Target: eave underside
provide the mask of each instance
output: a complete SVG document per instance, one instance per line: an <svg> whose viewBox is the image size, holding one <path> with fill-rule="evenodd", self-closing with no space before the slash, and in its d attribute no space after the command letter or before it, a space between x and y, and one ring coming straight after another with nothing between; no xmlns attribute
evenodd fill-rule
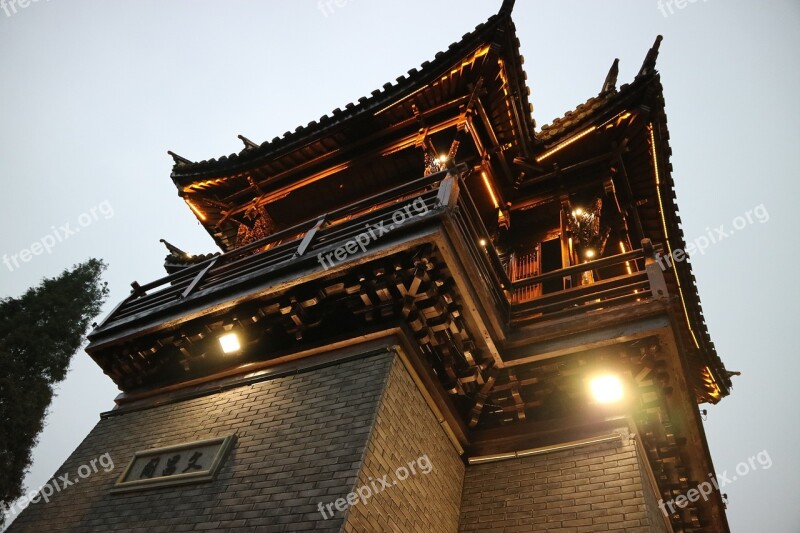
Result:
<svg viewBox="0 0 800 533"><path fill-rule="evenodd" d="M455 139L470 136L463 131L468 127L466 113L491 140L486 148L495 152L504 161L530 152L535 142L527 87L513 21L504 13L493 17L421 67L359 101L270 142L257 145L245 139L245 148L239 153L215 160L193 163L177 156L172 178L182 196L220 247L227 252L239 245L237 239L241 226L251 224L246 211L263 205L275 231L290 226L308 213L321 213L353 201L354 194L366 196L419 175L425 170L424 152L447 153ZM484 156L475 152L461 155L479 165ZM481 99L480 107L472 104L476 97Z"/></svg>
<svg viewBox="0 0 800 533"><path fill-rule="evenodd" d="M616 91L595 97L553 124L544 128L540 139L544 145L535 152L540 156L558 146L577 138L576 142L538 164L543 168L537 173L551 178L543 180L529 169L519 187L525 197L540 197L563 186L570 188L590 176L612 175L617 197L628 214L627 220L632 235L649 238L660 248L662 256L669 257L670 251L687 249L679 215L670 160L671 151L664 104L663 90L657 73L642 77ZM729 393L731 385L730 374L725 368L710 338L703 314L695 278L689 260L672 262L672 266L664 271L672 301L674 317L684 317L676 322L683 348L689 354L699 379L721 389L720 395L710 394L700 399L714 403ZM610 126L626 113L631 113L630 122L622 128ZM588 161L594 163L571 173L564 171Z"/></svg>

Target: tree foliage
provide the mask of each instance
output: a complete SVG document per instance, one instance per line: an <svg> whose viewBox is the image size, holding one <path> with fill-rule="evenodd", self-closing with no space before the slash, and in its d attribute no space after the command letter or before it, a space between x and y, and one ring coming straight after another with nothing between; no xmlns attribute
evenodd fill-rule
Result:
<svg viewBox="0 0 800 533"><path fill-rule="evenodd" d="M22 480L31 463L31 452L43 427L44 417L53 397L53 387L65 378L73 355L80 349L89 323L99 312L108 292L107 284L101 281L101 275L107 265L98 259L91 259L53 278L45 279L37 286L29 289L20 297L0 299L0 504L6 506L22 495Z"/></svg>

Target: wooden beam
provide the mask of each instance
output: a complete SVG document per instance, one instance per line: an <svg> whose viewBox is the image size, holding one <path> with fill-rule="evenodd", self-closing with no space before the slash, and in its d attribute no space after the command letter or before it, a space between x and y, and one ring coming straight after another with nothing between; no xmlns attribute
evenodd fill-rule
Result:
<svg viewBox="0 0 800 533"><path fill-rule="evenodd" d="M412 128L414 138L417 132L417 117L412 117L348 144L347 151L336 149L297 165L293 165L291 168L258 181L254 181L253 185L240 190L223 200L237 205L240 199L248 196L258 189L267 189L277 181L288 178L299 173L305 173L316 166L325 165L329 168L363 157L368 154L379 154L383 153L397 143L396 139L397 133ZM469 99L469 95L463 95L453 99L446 103L421 112L421 116L425 118L434 116L459 106ZM297 147L293 151L301 150L314 143L309 143L301 147ZM279 189L272 192L276 194L282 191L287 194L290 190ZM339 161L332 161L338 157Z"/></svg>
<svg viewBox="0 0 800 533"><path fill-rule="evenodd" d="M686 436L687 444L682 455L689 459L690 478L699 481L708 481L708 476L715 472L709 449L708 444L693 388L687 377L692 375L686 352L674 330L669 329L660 336L661 346L667 366L666 371L670 377L672 388L672 395L666 399L675 434ZM706 525L707 531L718 533L729 533L729 527L720 492L715 490L705 505L698 504L707 511Z"/></svg>
<svg viewBox="0 0 800 533"><path fill-rule="evenodd" d="M477 112L480 119L489 136L491 144L492 151L498 154L499 161L509 183L513 183L514 177L507 159L494 130L481 100L479 99L476 106Z"/></svg>
<svg viewBox="0 0 800 533"><path fill-rule="evenodd" d="M510 211L521 211L537 207L554 202L560 201L563 191L562 187L554 185L545 191L529 196L521 198L512 204ZM571 183L569 187L569 193L572 194L597 188L598 186L602 186L603 180L602 176L577 183Z"/></svg>
<svg viewBox="0 0 800 533"><path fill-rule="evenodd" d="M318 219L316 223L304 236L294 255L296 257L303 256L315 238L317 233L327 222L328 215L326 214Z"/></svg>
<svg viewBox="0 0 800 533"><path fill-rule="evenodd" d="M505 324L499 320L497 310L490 305L491 301L486 291L478 292L477 288L482 286L474 281L481 278L474 264L470 261L461 261L459 257L467 258L461 244L455 245L454 240L439 233L436 238L437 247L449 269L458 288L460 295L464 302L464 317L471 329L477 336L476 340L485 347L493 359L496 365L503 365L495 339L502 339L505 334ZM453 222L444 217L445 224L452 232L457 233L458 229L452 226Z"/></svg>
<svg viewBox="0 0 800 533"><path fill-rule="evenodd" d="M578 440L599 435L605 435L611 430L627 426L627 414L622 410L610 413L601 413L587 409L583 414L543 421L533 421L511 424L497 428L473 430L471 434L471 442L466 451L468 457L474 456L513 452L528 448L534 448Z"/></svg>
<svg viewBox="0 0 800 533"><path fill-rule="evenodd" d="M432 410L439 423L454 443L459 454L463 454L464 448L469 444L468 431L451 398L444 389L428 363L424 360L412 341L413 337L405 326L401 325L397 329L400 342L398 353L421 393Z"/></svg>
<svg viewBox="0 0 800 533"><path fill-rule="evenodd" d="M563 175L569 173L600 163L617 159L619 155L617 149L610 152L581 161L563 168L558 167L554 170L543 175L534 177L521 183L519 187L521 189L528 188L546 182ZM522 158L517 157L513 162L525 166L526 161Z"/></svg>
<svg viewBox="0 0 800 533"><path fill-rule="evenodd" d="M180 296L180 299L184 299L190 295L204 278L207 273L213 268L220 256L216 256L197 274L190 284Z"/></svg>
<svg viewBox="0 0 800 533"><path fill-rule="evenodd" d="M572 336L608 327L616 327L621 324L632 323L644 318L665 314L668 308L665 303L651 300L616 307L600 312L593 313L589 321L585 315L573 316L518 328L506 338L503 348L510 349L532 343Z"/></svg>
<svg viewBox="0 0 800 533"><path fill-rule="evenodd" d="M653 336L661 333L671 326L668 317L664 314L623 322L592 330L576 333L569 333L562 337L545 341L535 342L535 336L531 336L529 344L519 344L515 347L503 350L503 360L506 367L517 366L554 358L574 353L600 348ZM585 317L576 317L572 320L587 322Z"/></svg>

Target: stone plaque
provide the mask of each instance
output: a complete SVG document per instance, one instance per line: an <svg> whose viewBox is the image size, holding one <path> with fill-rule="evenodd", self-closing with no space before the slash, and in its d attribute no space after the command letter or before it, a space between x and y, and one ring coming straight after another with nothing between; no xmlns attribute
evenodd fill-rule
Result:
<svg viewBox="0 0 800 533"><path fill-rule="evenodd" d="M124 492L202 482L214 479L236 439L235 435L206 440L137 452L113 487L111 492Z"/></svg>

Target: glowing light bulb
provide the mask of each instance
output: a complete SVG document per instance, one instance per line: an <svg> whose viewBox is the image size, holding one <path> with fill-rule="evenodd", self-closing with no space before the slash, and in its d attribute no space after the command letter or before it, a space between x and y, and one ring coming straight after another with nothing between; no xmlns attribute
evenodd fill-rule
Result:
<svg viewBox="0 0 800 533"><path fill-rule="evenodd" d="M620 401L624 395L624 390L623 385L620 379L613 375L603 375L592 379L590 383L590 390L595 401L604 404L614 403Z"/></svg>
<svg viewBox="0 0 800 533"><path fill-rule="evenodd" d="M241 348L240 342L236 333L231 332L220 336L219 341L223 352L227 354L239 351Z"/></svg>

